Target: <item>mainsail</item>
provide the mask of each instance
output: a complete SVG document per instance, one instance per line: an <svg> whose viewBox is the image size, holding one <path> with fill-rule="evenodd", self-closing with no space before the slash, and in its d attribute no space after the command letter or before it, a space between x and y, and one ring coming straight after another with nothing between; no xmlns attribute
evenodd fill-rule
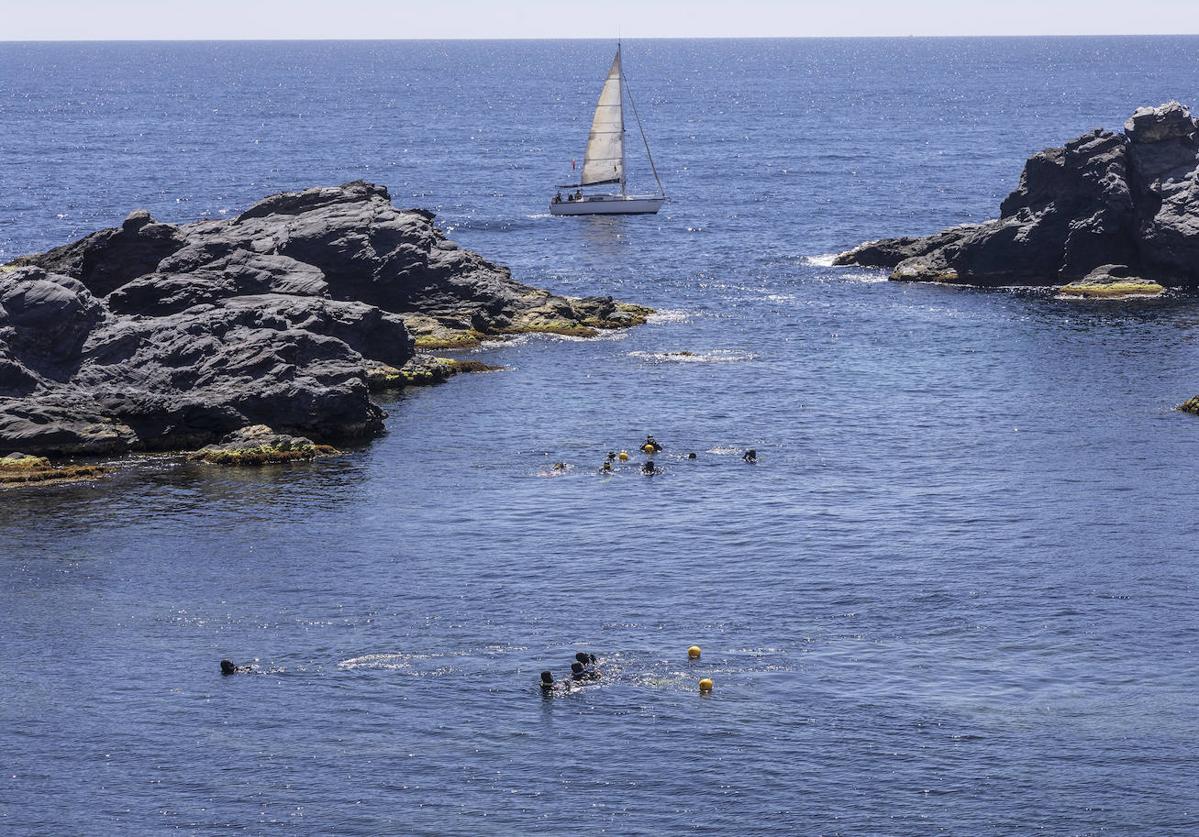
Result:
<svg viewBox="0 0 1199 837"><path fill-rule="evenodd" d="M622 76L620 51L619 46L600 95L594 115L585 155L580 181L580 185L593 185L623 181L624 172Z"/></svg>

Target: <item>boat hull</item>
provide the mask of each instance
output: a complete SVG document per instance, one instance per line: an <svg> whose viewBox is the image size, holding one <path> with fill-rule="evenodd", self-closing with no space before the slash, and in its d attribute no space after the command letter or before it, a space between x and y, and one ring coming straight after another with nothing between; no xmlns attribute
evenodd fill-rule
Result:
<svg viewBox="0 0 1199 837"><path fill-rule="evenodd" d="M571 201L551 202L549 208L551 214L556 216L579 215L607 215L656 214L667 199L663 196L642 196L596 195L587 197L579 201Z"/></svg>

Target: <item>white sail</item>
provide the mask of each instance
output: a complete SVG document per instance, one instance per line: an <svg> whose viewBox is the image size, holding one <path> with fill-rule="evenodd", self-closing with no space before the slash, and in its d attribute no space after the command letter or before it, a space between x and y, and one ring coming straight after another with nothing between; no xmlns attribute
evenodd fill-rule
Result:
<svg viewBox="0 0 1199 837"><path fill-rule="evenodd" d="M622 181L624 174L622 76L620 51L619 46L600 95L594 115L585 155L580 181L581 185L590 185Z"/></svg>

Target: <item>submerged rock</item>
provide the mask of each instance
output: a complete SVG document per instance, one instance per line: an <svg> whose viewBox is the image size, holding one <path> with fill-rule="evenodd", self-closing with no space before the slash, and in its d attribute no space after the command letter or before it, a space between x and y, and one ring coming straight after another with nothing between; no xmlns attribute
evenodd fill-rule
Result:
<svg viewBox="0 0 1199 837"><path fill-rule="evenodd" d="M400 368L379 364L368 369L368 382L373 390L382 390L414 386L428 386L444 382L450 378L464 373L500 371L505 367L489 364L475 360L437 357L419 352Z"/></svg>
<svg viewBox="0 0 1199 837"><path fill-rule="evenodd" d="M983 285L1070 286L1103 265L1122 265L1149 284L1199 287L1199 197L1193 191L1199 172L1199 125L1184 106L1174 101L1156 108L1141 108L1126 122L1123 134L1097 130L1032 156L1026 163L1017 188L1001 203L999 219L955 228L924 238L903 238L869 242L836 257L835 264L891 268L891 279Z"/></svg>
<svg viewBox="0 0 1199 837"><path fill-rule="evenodd" d="M420 346L465 346L488 337L536 331L584 336L644 322L650 310L605 298L571 299L519 283L503 268L445 239L428 211L396 209L384 186L361 182L270 196L233 219L181 225L159 224L144 211L133 212L122 225L0 267L0 450L75 455L150 449L190 449L216 442L239 428L260 425L323 442L374 435L382 429L383 411L368 399L383 367L403 371Z"/></svg>
<svg viewBox="0 0 1199 837"><path fill-rule="evenodd" d="M1106 298L1151 297L1158 296L1166 291L1161 284L1135 276L1129 267L1122 265L1105 265L1097 268L1082 279L1061 286L1057 289L1061 295L1088 298Z"/></svg>
<svg viewBox="0 0 1199 837"><path fill-rule="evenodd" d="M309 461L318 457L336 455L341 452L330 445L318 444L307 438L277 433L270 427L263 425L256 425L240 429L230 434L217 444L209 445L189 455L189 459L220 465L259 465L298 461Z"/></svg>
<svg viewBox="0 0 1199 837"><path fill-rule="evenodd" d="M87 481L101 477L107 473L106 469L100 466L87 464L55 465L47 458L16 452L0 458L0 488L41 484L39 485Z"/></svg>

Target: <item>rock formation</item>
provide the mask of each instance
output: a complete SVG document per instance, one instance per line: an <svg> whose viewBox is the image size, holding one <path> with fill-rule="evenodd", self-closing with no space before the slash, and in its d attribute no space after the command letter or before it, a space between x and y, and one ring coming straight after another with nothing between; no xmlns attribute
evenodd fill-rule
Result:
<svg viewBox="0 0 1199 837"><path fill-rule="evenodd" d="M838 256L834 264L891 268L891 279L983 285L1059 285L1083 279L1097 268L1105 267L1108 275L1171 286L1199 287L1199 124L1185 107L1174 101L1156 108L1139 108L1126 123L1122 135L1100 129L1032 156L1025 165L1017 189L1002 202L999 219L956 227L925 238L901 238L869 242Z"/></svg>
<svg viewBox="0 0 1199 837"><path fill-rule="evenodd" d="M312 460L318 457L336 455L341 452L329 445L314 443L311 439L276 433L270 427L263 425L254 425L236 430L217 443L206 446L188 456L190 460L222 465L260 465Z"/></svg>
<svg viewBox="0 0 1199 837"><path fill-rule="evenodd" d="M449 242L434 225L432 213L394 208L385 187L358 182L268 197L234 219L179 225L157 223L144 211L133 212L122 225L0 267L0 454L19 450L34 454L96 454L151 449L195 449L252 425L268 425L276 431L326 441L378 433L384 413L368 398L369 387L408 382L399 371L412 362L412 379L436 378L418 348L467 346L489 336L535 331L587 335L644 322L649 310L604 298L568 299L514 281L509 271Z"/></svg>

